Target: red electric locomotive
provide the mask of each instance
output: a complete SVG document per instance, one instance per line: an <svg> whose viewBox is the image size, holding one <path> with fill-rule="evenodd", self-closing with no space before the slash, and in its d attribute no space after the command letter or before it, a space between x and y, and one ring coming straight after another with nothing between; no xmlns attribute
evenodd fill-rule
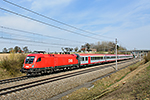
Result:
<svg viewBox="0 0 150 100"><path fill-rule="evenodd" d="M79 66L78 59L78 55L74 54L42 54L38 53L40 54L29 54L24 61L23 68L21 70L22 73L27 73L28 75L33 74L49 73L52 72L57 69L66 68L74 66Z"/></svg>

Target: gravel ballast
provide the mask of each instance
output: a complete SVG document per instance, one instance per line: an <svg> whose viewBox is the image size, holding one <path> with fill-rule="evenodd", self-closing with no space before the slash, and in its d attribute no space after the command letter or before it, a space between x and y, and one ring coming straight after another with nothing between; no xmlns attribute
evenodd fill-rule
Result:
<svg viewBox="0 0 150 100"><path fill-rule="evenodd" d="M54 96L59 94L76 87L85 83L93 80L105 75L114 71L115 71L115 66L111 66L111 67L104 68L100 70L95 71L84 74L79 75L72 77L60 80L45 84L39 86L33 87L32 88L23 90L13 93L1 96L1 99L4 100L2 99L10 100L8 99L14 100L18 99L25 100L32 100L34 99L39 100L44 99L48 99ZM122 68L133 63L134 62L131 62L127 64L128 63L126 63L118 65L118 69ZM96 65L95 67L97 67ZM83 70L82 68L81 70Z"/></svg>

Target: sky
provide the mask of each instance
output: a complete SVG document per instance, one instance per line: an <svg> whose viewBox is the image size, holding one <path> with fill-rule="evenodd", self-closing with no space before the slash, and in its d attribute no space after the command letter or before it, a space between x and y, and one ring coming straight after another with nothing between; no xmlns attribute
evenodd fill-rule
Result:
<svg viewBox="0 0 150 100"><path fill-rule="evenodd" d="M18 46L22 47L27 46L31 51L38 50L44 50L48 52L53 52L57 51L57 52L61 51L61 48L70 47L74 48L76 47L80 48L82 44L89 43L95 43L104 41L108 41L115 42L116 37L118 41L118 45L125 47L129 50L135 49L140 50L144 49L150 50L150 7L150 0L1 0L0 5L0 50L3 50L3 48L8 48ZM39 14L46 16L46 18L20 8L13 5L5 1L13 3L33 11ZM8 11L12 11L11 13Z"/></svg>

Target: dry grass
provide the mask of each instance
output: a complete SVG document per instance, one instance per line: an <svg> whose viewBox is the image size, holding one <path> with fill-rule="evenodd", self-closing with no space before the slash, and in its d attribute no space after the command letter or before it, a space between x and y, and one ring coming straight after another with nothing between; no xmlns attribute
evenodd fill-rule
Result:
<svg viewBox="0 0 150 100"><path fill-rule="evenodd" d="M12 53L3 53L5 54L0 54L0 61L7 57L7 58L12 59L16 59L17 56L22 54ZM25 55L27 55L26 53Z"/></svg>
<svg viewBox="0 0 150 100"><path fill-rule="evenodd" d="M26 56L26 54L15 54L14 53L10 54L9 55L7 54L5 55L4 53L2 60L1 58L0 67L0 79L4 79L9 78L21 76L23 75L20 71L20 70L22 67L24 60Z"/></svg>
<svg viewBox="0 0 150 100"><path fill-rule="evenodd" d="M144 58L146 62L150 61L150 52L148 52L147 56L144 57Z"/></svg>
<svg viewBox="0 0 150 100"><path fill-rule="evenodd" d="M111 75L95 82L93 83L94 87L88 89L86 88L82 88L68 95L61 98L61 100L85 100L89 99L90 100L102 94L105 94L108 90L106 89L110 87L114 84L122 79L128 74L132 71L134 71L130 69L132 68L136 69L139 65L143 64L144 61L140 62L136 64L122 70L118 71L118 72Z"/></svg>
<svg viewBox="0 0 150 100"><path fill-rule="evenodd" d="M137 63L131 66L129 66L130 71L134 71L137 67L138 68L139 65L143 65L145 62L145 60L142 61Z"/></svg>
<svg viewBox="0 0 150 100"><path fill-rule="evenodd" d="M98 99L107 100L119 100L117 99L126 100L136 100L134 99L141 100L149 100L150 98L150 85L149 87L150 81L150 61L149 64L148 64L142 68L138 70L131 75L133 77L127 79L129 80L126 80L126 83L124 85L120 86L119 86L117 90L112 92L105 95L104 97ZM136 75L133 75L134 74Z"/></svg>
<svg viewBox="0 0 150 100"><path fill-rule="evenodd" d="M9 57L11 55L7 53L5 54L0 54L0 60L6 57Z"/></svg>

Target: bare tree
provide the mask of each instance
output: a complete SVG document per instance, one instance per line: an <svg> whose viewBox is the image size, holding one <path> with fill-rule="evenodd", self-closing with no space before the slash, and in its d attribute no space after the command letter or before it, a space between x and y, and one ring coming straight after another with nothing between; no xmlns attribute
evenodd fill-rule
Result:
<svg viewBox="0 0 150 100"><path fill-rule="evenodd" d="M74 50L76 53L78 51L78 47L75 47Z"/></svg>
<svg viewBox="0 0 150 100"><path fill-rule="evenodd" d="M19 46L15 46L14 51L16 52L14 53L21 52L21 48Z"/></svg>
<svg viewBox="0 0 150 100"><path fill-rule="evenodd" d="M7 53L8 49L7 51L7 48L4 48L3 51L3 53Z"/></svg>
<svg viewBox="0 0 150 100"><path fill-rule="evenodd" d="M70 51L69 50L69 48L65 48L66 52Z"/></svg>
<svg viewBox="0 0 150 100"><path fill-rule="evenodd" d="M90 44L88 43L86 43L85 46L88 52L90 49Z"/></svg>
<svg viewBox="0 0 150 100"><path fill-rule="evenodd" d="M72 52L73 48L69 48L69 51Z"/></svg>
<svg viewBox="0 0 150 100"><path fill-rule="evenodd" d="M63 47L61 48L63 52L65 52L64 48Z"/></svg>
<svg viewBox="0 0 150 100"><path fill-rule="evenodd" d="M93 49L97 49L97 51L114 51L115 49L115 43L114 42L110 42L102 41L103 42L98 42L95 44L91 44L91 48ZM118 46L118 49L121 50L125 50L127 49L121 46Z"/></svg>
<svg viewBox="0 0 150 100"><path fill-rule="evenodd" d="M28 47L26 45L24 48L23 46L23 50L25 53L29 52Z"/></svg>
<svg viewBox="0 0 150 100"><path fill-rule="evenodd" d="M83 51L84 52L86 47L84 46L86 45L82 45L81 47L81 51Z"/></svg>

